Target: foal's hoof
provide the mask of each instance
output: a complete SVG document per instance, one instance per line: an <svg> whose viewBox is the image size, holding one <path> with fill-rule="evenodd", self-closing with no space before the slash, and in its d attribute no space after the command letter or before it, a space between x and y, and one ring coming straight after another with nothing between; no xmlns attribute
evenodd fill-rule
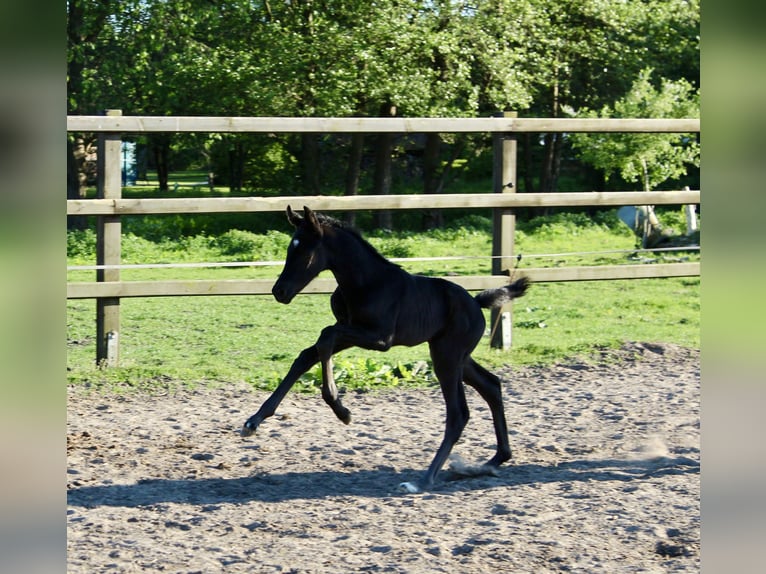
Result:
<svg viewBox="0 0 766 574"><path fill-rule="evenodd" d="M422 491L420 487L413 483L409 482L403 482L398 485L398 490L405 493L414 494L421 493Z"/></svg>
<svg viewBox="0 0 766 574"><path fill-rule="evenodd" d="M242 428L240 432L241 436L244 437L248 437L254 434L255 433L255 429L251 428L245 423Z"/></svg>

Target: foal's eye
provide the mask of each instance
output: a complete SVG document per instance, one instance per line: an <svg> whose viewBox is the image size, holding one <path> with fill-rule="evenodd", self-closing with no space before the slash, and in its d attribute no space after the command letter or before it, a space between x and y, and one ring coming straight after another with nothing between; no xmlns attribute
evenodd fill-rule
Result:
<svg viewBox="0 0 766 574"><path fill-rule="evenodd" d="M299 246L300 242L298 239L293 239L292 241L292 245L295 249L296 248Z"/></svg>

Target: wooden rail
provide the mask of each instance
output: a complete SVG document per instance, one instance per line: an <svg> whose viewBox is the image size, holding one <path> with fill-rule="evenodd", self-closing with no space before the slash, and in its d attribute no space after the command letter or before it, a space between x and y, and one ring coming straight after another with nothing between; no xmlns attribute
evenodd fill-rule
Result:
<svg viewBox="0 0 766 574"><path fill-rule="evenodd" d="M295 207L305 205L319 211L455 208L512 208L528 207L654 205L698 204L700 200L700 190L648 192L594 192L499 194L495 193L473 194L396 195L382 196L297 196L263 197L195 198L80 199L67 201L67 215L121 215L284 211L288 205Z"/></svg>
<svg viewBox="0 0 766 574"><path fill-rule="evenodd" d="M188 280L89 282L72 282L67 285L67 298L71 299L182 296L269 295L274 283L274 279ZM682 263L571 267L567 268L527 268L517 272L516 277L525 276L535 282L557 282L699 276L701 265L697 262ZM496 287L508 281L508 275L486 275L482 276L443 277L469 290L481 290ZM315 294L332 293L337 285L333 278L320 277L311 282L302 292Z"/></svg>
<svg viewBox="0 0 766 574"><path fill-rule="evenodd" d="M514 112L489 118L293 118L271 117L122 116L120 110L110 110L103 116L67 116L67 131L72 132L94 132L99 134L99 179L96 199L67 200L67 215L97 215L97 264L112 266L120 264L121 215L282 211L289 205L327 211L398 209L469 208L493 208L493 274L486 276L444 277L470 290L479 290L505 283L513 262L514 209L525 207L699 204L701 191L637 192L515 193L516 171L516 134L528 132L695 133L700 131L700 119L601 119L517 118ZM313 196L129 199L121 197L120 176L120 134L161 133L207 132L232 133L354 133L459 133L482 132L494 134L494 164L493 193L338 197L334 196ZM72 299L96 298L97 302L97 362L115 366L118 362L119 304L121 298L133 297L228 295L260 295L270 293L274 280L218 280L122 281L118 267L98 270L96 282L72 282L67 285L67 298ZM699 276L700 263L665 264L526 269L521 272L535 282L580 281L661 277ZM502 326L491 344L510 347L510 307L493 314L492 322L500 315ZM308 293L330 293L336 288L334 279L322 277L315 280L304 290Z"/></svg>
<svg viewBox="0 0 766 574"><path fill-rule="evenodd" d="M301 133L306 132L329 133L352 133L356 132L373 133L497 133L552 132L683 133L700 131L700 119L613 119L591 118L576 119L566 118L519 118L503 116L483 118L326 118L270 117L139 116L68 116L66 129L71 132L95 132L140 133L161 132L172 133L195 132L246 133Z"/></svg>

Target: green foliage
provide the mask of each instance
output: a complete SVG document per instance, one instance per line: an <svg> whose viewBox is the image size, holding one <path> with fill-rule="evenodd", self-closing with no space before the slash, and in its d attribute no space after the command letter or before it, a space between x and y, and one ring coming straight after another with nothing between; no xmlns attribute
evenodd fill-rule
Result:
<svg viewBox="0 0 766 574"><path fill-rule="evenodd" d="M228 231L217 239L216 243L224 254L233 255L248 255L256 250L258 243L259 237L250 232L234 229Z"/></svg>
<svg viewBox="0 0 766 574"><path fill-rule="evenodd" d="M461 3L438 1L329 2L200 2L193 0L131 0L113 3L79 0L68 3L70 109L93 113L104 107L121 107L129 113L259 115L347 116L360 113L377 114L380 105L387 102L398 107L401 114L444 116L474 114L481 110L525 109L556 85L562 104L595 106L624 92L640 66L653 65L667 78L698 75L699 2L682 0L623 3L595 1L551 3L543 0L503 0L466 6Z"/></svg>
<svg viewBox="0 0 766 574"><path fill-rule="evenodd" d="M81 260L95 257L96 245L96 234L94 230L89 229L83 230L69 230L67 233L67 258L71 260Z"/></svg>
<svg viewBox="0 0 766 574"><path fill-rule="evenodd" d="M203 236L212 237L221 235L232 229L237 229L257 233L265 229L287 229L287 224L283 213L258 213L193 214L180 214L127 216L123 217L123 233L136 235L157 243L167 242L170 244L183 242L185 237ZM127 197L142 197L151 196L153 192L145 189L138 191L134 188L128 188L123 195ZM194 193L180 193L176 194L185 197L199 197Z"/></svg>
<svg viewBox="0 0 766 574"><path fill-rule="evenodd" d="M474 214L469 215L464 215L459 218L453 223L453 227L464 229L474 234L486 234L492 232L492 222L489 218Z"/></svg>
<svg viewBox="0 0 766 574"><path fill-rule="evenodd" d="M121 258L126 263L155 262L168 262L180 259L182 248L177 242L165 242L157 243L131 233L123 234L121 245Z"/></svg>
<svg viewBox="0 0 766 574"><path fill-rule="evenodd" d="M200 219L196 216L189 216L178 214L163 214L138 217L129 217L123 218L123 231L127 234L133 234L153 242L174 241L186 236L193 236L204 232L199 223Z"/></svg>
<svg viewBox="0 0 766 574"><path fill-rule="evenodd" d="M394 387L402 385L413 386L419 386L431 384L435 381L434 376L428 364L424 361L418 361L406 363L398 362L392 364L372 357L366 357L353 360L342 358L335 361L335 376L337 384L349 390L362 391L369 391L377 389Z"/></svg>
<svg viewBox="0 0 766 574"><path fill-rule="evenodd" d="M336 356L334 360L334 377L340 392L368 392L389 389L401 386L416 387L432 385L437 383L430 366L426 361L402 362L390 362L372 357L359 357L351 359ZM294 391L311 394L319 393L321 388L321 367L317 365L300 377L293 387ZM254 388L261 390L271 390L277 386L284 375L275 371L267 377L249 381Z"/></svg>
<svg viewBox="0 0 766 574"><path fill-rule="evenodd" d="M194 0L127 0L123 2L68 1L68 113L95 114L106 108L120 108L129 115L175 115L339 117L380 115L396 108L396 116L468 117L489 115L501 110L517 110L525 117L558 117L564 109L601 109L622 99L643 67L652 67L660 77L699 85L699 0L649 0L638 2L507 0L472 3L439 1L247 2L228 0L213 3ZM313 188L306 180L313 161L320 164L322 192L335 193L343 186L350 139L337 135L321 138L317 160L303 147L307 140L292 134L165 134L136 136L141 148L170 145L171 159L215 173L219 185L231 185L236 192L276 189L300 193ZM491 157L489 139L483 135L453 137L445 133L441 164L459 150L454 169L468 178L485 177ZM519 171L531 172L525 183L551 178L557 161L547 162L547 154L562 146L549 137L542 146L522 137L525 150ZM572 160L582 183L590 176L578 160ZM204 232L190 227L205 220L191 219L186 234ZM535 172L543 164L548 178Z"/></svg>
<svg viewBox="0 0 766 574"><path fill-rule="evenodd" d="M220 249L222 254L227 255L250 257L256 260L272 260L282 258L289 238L286 234L272 230L263 235L256 234L252 232L232 229L214 240L214 245Z"/></svg>
<svg viewBox="0 0 766 574"><path fill-rule="evenodd" d="M604 171L606 177L617 171L628 182L642 181L645 190L653 189L668 179L673 179L685 174L688 165L700 166L700 146L693 134L571 134L572 146L580 152L581 159ZM660 89L655 88L651 83L652 69L643 69L634 83L630 91L612 106L604 106L599 113L585 109L580 110L579 115L583 117L652 118L678 118L699 117L699 96L686 80L671 81L662 78Z"/></svg>
<svg viewBox="0 0 766 574"><path fill-rule="evenodd" d="M613 209L589 215L585 213L569 212L562 212L551 215L534 217L527 221L518 222L517 226L526 234L537 234L542 238L550 238L556 236L577 236L588 230L601 230L605 232L615 232L619 233L623 231L623 226Z"/></svg>
<svg viewBox="0 0 766 574"><path fill-rule="evenodd" d="M371 241L371 243L384 257L391 258L403 258L412 257L413 252L411 242L404 238L403 239L387 237Z"/></svg>

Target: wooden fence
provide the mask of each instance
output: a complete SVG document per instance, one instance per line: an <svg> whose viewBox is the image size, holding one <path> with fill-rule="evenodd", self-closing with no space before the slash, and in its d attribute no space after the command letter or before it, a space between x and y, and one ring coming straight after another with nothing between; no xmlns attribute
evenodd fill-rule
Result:
<svg viewBox="0 0 766 574"><path fill-rule="evenodd" d="M119 309L121 297L232 295L270 294L273 280L212 280L120 281L121 246L121 215L282 211L289 205L308 205L315 210L354 210L464 208L492 208L494 225L491 276L444 277L473 291L502 285L514 264L514 209L524 207L656 205L699 204L700 190L647 192L516 193L516 134L527 132L600 132L697 133L701 129L699 119L567 119L517 118L514 112L491 118L286 118L264 117L166 117L122 116L120 110L108 110L103 116L68 116L67 131L99 133L97 199L67 200L67 215L97 215L97 282L68 282L67 299L95 298L97 302L97 362L111 367L118 363ZM158 132L281 133L354 133L427 133L486 132L494 136L494 180L492 193L464 194L361 196L292 196L274 197L126 199L121 197L121 135ZM700 275L700 262L556 268L525 268L522 273L535 282L596 280L691 276ZM511 340L511 308L505 308L492 315L492 324L499 324L491 344L507 348ZM329 293L336 287L333 279L317 278L304 291L308 293Z"/></svg>

